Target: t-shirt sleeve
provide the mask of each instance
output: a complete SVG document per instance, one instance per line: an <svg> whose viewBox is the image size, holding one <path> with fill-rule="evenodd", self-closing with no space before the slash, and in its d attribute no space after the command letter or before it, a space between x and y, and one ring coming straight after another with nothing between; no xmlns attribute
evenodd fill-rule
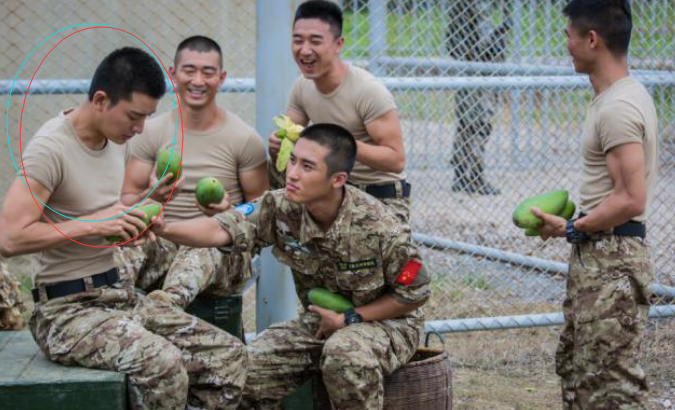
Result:
<svg viewBox="0 0 675 410"><path fill-rule="evenodd" d="M620 100L605 108L600 114L598 125L598 134L600 139L602 150L606 153L613 148L628 143L643 143L645 134L645 121L639 109L629 102Z"/></svg>
<svg viewBox="0 0 675 410"><path fill-rule="evenodd" d="M363 120L364 124L368 124L373 121L392 110L397 109L393 96L385 86L381 82L376 79L372 79L363 87L358 103L357 108L360 115Z"/></svg>
<svg viewBox="0 0 675 410"><path fill-rule="evenodd" d="M302 101L302 77L298 77L293 85L289 99L288 108L303 113L307 117L308 117Z"/></svg>
<svg viewBox="0 0 675 410"><path fill-rule="evenodd" d="M223 252L230 253L238 253L256 251L270 245L274 242L274 216L275 204L273 196L269 191L266 194L252 202L241 206L252 206L252 212L246 216L240 210L234 209L218 214L213 217L230 235L232 239L232 243L228 246L218 248Z"/></svg>
<svg viewBox="0 0 675 410"><path fill-rule="evenodd" d="M132 158L135 158L147 163L155 163L157 153L161 148L161 127L164 121L147 121L145 130L140 134L135 136L130 143L131 149L130 154ZM179 143L180 133L176 137L177 148L180 148Z"/></svg>
<svg viewBox="0 0 675 410"><path fill-rule="evenodd" d="M61 154L62 150L60 147L56 146L56 142L46 137L35 136L31 141L23 154L23 163L27 177L35 180L51 193L55 192L60 185L63 179L63 159Z"/></svg>
<svg viewBox="0 0 675 410"><path fill-rule="evenodd" d="M242 146L237 159L238 167L239 171L247 171L259 166L267 161L265 149L262 139L255 131L251 130Z"/></svg>
<svg viewBox="0 0 675 410"><path fill-rule="evenodd" d="M429 298L431 290L430 285L430 278L417 248L412 241L409 233L403 233L398 229L394 228L383 244L383 263L385 278L385 282L391 290L392 296L401 302L409 304L422 302Z"/></svg>

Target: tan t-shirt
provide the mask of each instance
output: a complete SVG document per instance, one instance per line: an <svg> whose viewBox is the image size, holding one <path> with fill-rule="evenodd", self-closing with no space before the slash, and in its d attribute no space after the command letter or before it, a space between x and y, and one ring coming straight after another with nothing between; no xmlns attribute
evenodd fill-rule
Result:
<svg viewBox="0 0 675 410"><path fill-rule="evenodd" d="M223 184L232 203L239 204L245 200L238 178L239 172L250 170L266 162L266 155L262 140L255 130L233 113L227 112L223 124L215 130L207 132L184 130L183 161L180 174L185 180L179 193L174 193L164 209L166 219L170 222L195 218L203 215L195 205L195 191L198 181L205 177L214 177ZM176 136L175 150L180 153L181 147L180 121L176 133L175 129L174 113L168 112L148 121L143 133L132 140L131 156L147 163L155 163L157 153L161 148L173 145L174 132Z"/></svg>
<svg viewBox="0 0 675 410"><path fill-rule="evenodd" d="M128 145L121 146L108 141L106 147L97 151L87 148L77 135L69 119L62 114L44 124L30 141L23 155L23 160L27 177L36 180L52 194L46 204L53 210L45 208L44 213L53 224L70 220L54 212L78 219L102 209L112 206L118 202L123 180L126 159L128 154ZM36 283L50 283L81 278L103 272L114 267L113 248L109 247L101 248L87 246L73 242L56 249L47 250L39 254L39 269L35 278ZM111 244L102 237L85 237L77 240L83 244L97 246L107 246Z"/></svg>
<svg viewBox="0 0 675 410"><path fill-rule="evenodd" d="M609 150L623 144L636 142L643 145L645 160L645 178L647 197L646 213L632 219L643 222L652 201L657 172L658 147L657 134L657 117L653 100L643 85L631 77L627 77L616 82L591 102L582 135L582 155L583 159L582 182L580 190L580 208L582 212L589 213L603 201L613 191L614 186L607 167L606 155Z"/></svg>
<svg viewBox="0 0 675 410"><path fill-rule="evenodd" d="M290 98L289 107L305 114L311 123L330 123L342 126L352 133L356 140L370 144L374 144L373 138L367 133L366 125L392 110L396 109L393 96L379 80L368 72L358 67L348 66L348 70L343 82L331 94L322 94L316 87L313 81L300 76L293 86ZM395 181L405 178L404 173L382 172L357 161L350 176L350 182L357 184L368 184Z"/></svg>

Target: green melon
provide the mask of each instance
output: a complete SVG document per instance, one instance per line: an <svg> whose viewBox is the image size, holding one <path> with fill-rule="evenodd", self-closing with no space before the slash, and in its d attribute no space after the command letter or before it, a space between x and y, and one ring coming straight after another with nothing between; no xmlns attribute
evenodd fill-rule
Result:
<svg viewBox="0 0 675 410"><path fill-rule="evenodd" d="M218 179L211 177L202 178L197 184L195 191L196 198L200 205L206 207L212 204L218 204L222 201L225 194L225 190L222 184Z"/></svg>
<svg viewBox="0 0 675 410"><path fill-rule="evenodd" d="M142 219L146 226L147 227L152 221L153 217L158 216L162 209L161 205L157 204L148 204L142 205L137 207L137 209L142 211L146 214ZM112 235L110 236L106 236L106 238L109 242L118 243L123 241L123 237L116 235Z"/></svg>
<svg viewBox="0 0 675 410"><path fill-rule="evenodd" d="M346 310L355 307L353 303L345 297L339 294L330 291L326 289L317 287L310 290L308 297L311 303L322 308L331 310L337 313L342 313Z"/></svg>
<svg viewBox="0 0 675 410"><path fill-rule="evenodd" d="M545 213L557 215L563 211L567 203L569 195L566 190L556 190L530 197L521 202L514 211L512 217L514 224L521 228L537 228L543 225L543 221L532 214L531 208L536 207L540 209Z"/></svg>
<svg viewBox="0 0 675 410"><path fill-rule="evenodd" d="M158 179L161 179L163 175L170 173L174 176L170 180L171 184L176 181L180 176L181 169L179 170L181 163L180 151L175 148L172 156L172 147L167 147L160 150L157 155L156 166L156 174Z"/></svg>

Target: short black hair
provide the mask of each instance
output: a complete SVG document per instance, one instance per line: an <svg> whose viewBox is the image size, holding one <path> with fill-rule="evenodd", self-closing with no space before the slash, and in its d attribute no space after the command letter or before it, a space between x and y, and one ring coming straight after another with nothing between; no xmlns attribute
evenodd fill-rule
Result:
<svg viewBox="0 0 675 410"><path fill-rule="evenodd" d="M185 49L204 53L212 51L216 51L219 56L219 66L223 68L223 59L221 47L219 45L216 41L208 37L200 35L196 35L187 38L180 42L176 50L174 58L174 65L177 66L180 52Z"/></svg>
<svg viewBox="0 0 675 410"><path fill-rule="evenodd" d="M302 4L297 8L294 20L294 23L301 19L317 19L326 23L330 26L330 30L336 39L342 36L343 17L342 12L339 6L331 1L321 0L311 0Z"/></svg>
<svg viewBox="0 0 675 410"><path fill-rule="evenodd" d="M356 160L356 144L355 139L351 133L343 127L335 124L321 123L317 123L305 128L301 133L300 137L314 142L330 150L325 159L328 170L328 176L341 172L351 173Z"/></svg>
<svg viewBox="0 0 675 410"><path fill-rule="evenodd" d="M88 99L92 102L95 92L100 91L105 91L113 106L121 100L130 101L134 92L138 92L159 100L166 93L166 84L163 71L155 59L145 51L134 47L124 47L114 51L104 58L97 68L92 79L88 93Z"/></svg>
<svg viewBox="0 0 675 410"><path fill-rule="evenodd" d="M570 20L572 25L584 35L591 30L596 31L603 40L612 54L618 57L625 56L628 52L632 28L632 17L631 6L629 0L572 0L564 7L563 12Z"/></svg>

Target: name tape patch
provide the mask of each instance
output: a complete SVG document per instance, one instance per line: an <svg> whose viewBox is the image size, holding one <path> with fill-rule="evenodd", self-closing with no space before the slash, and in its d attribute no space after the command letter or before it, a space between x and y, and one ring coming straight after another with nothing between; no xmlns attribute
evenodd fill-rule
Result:
<svg viewBox="0 0 675 410"><path fill-rule="evenodd" d="M377 260L373 258L374 259L370 259L350 262L346 261L341 261L337 263L337 267L339 271L343 271L356 270L376 268L378 265Z"/></svg>

